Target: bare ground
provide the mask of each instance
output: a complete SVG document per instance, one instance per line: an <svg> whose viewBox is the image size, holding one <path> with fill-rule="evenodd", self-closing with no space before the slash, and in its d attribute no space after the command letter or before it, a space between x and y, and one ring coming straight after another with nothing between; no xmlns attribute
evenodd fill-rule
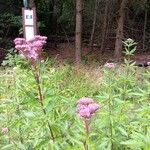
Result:
<svg viewBox="0 0 150 150"><path fill-rule="evenodd" d="M103 64L107 62L115 61L114 60L114 52L113 48L106 48L103 54L102 53L98 47L93 47L93 49L91 52L87 46L83 46L82 51L82 57L83 63L90 64L99 64L97 65ZM50 57L54 58L59 61L62 62L67 61L74 62L75 60L75 46L72 44L60 43L62 44L57 45L57 48L47 48L46 51ZM132 59L134 60L132 61L136 61L136 64L147 64L145 63L150 62L150 54L144 52L140 50L138 50L135 55Z"/></svg>

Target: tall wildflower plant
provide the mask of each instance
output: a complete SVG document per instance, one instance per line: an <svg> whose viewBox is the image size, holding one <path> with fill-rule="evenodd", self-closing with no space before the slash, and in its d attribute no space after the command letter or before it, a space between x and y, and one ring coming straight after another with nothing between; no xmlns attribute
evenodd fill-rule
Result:
<svg viewBox="0 0 150 150"><path fill-rule="evenodd" d="M132 72L134 72L135 66L134 68L135 63L132 59L132 55L133 57L137 47L137 43L133 40L129 38L130 39L128 39L125 41L123 41L124 48L124 52L125 56L124 61L125 65L124 65L126 69L127 76L130 76L128 75Z"/></svg>
<svg viewBox="0 0 150 150"><path fill-rule="evenodd" d="M128 62L132 61L131 60L131 56L133 56L136 50L137 46L136 47L137 43L135 41L129 38L130 39L128 39L125 41L123 41L125 51L124 52L127 57Z"/></svg>
<svg viewBox="0 0 150 150"><path fill-rule="evenodd" d="M107 116L108 117L104 116L103 118L106 122L107 130L106 135L107 133L107 138L102 138L102 142L99 147L100 149L104 149L104 146L106 142L107 144L105 147L105 149L112 150L119 149L119 145L117 140L118 136L121 137L122 134L126 136L127 136L126 129L123 122L126 122L128 118L125 111L128 109L129 105L128 98L131 91L130 88L130 81L132 86L134 83L133 73L134 73L132 65L134 65L130 62L131 60L131 56L133 53L133 51L131 47L132 41L129 39L126 43L125 47L127 59L125 59L125 63L121 64L120 66L113 63L107 63L104 65L103 74L104 75L103 80L103 89L100 98L103 99L104 97L105 106L104 106ZM120 138L120 140L124 140L124 136L123 139ZM124 149L123 146L122 149Z"/></svg>
<svg viewBox="0 0 150 150"><path fill-rule="evenodd" d="M84 142L84 146L85 150L89 150L88 140L89 138L90 129L89 127L91 119L93 115L99 108L99 104L95 103L93 100L93 99L86 97L84 97L80 99L77 102L77 108L76 110L79 115L83 121L84 122L84 126L86 134L86 137Z"/></svg>
<svg viewBox="0 0 150 150"><path fill-rule="evenodd" d="M124 42L125 54L125 62L120 65L116 66L112 64L107 63L104 67L103 72L102 88L100 92L99 99L101 99L101 112L106 112L101 114L101 119L103 122L101 132L102 137L101 138L101 142L99 145L99 149L114 150L120 150L129 149L126 147L133 147L130 149L139 149L136 147L149 147L148 142L145 140L148 138L144 138L143 142L140 143L140 146L138 146L138 136L142 135L141 139L145 136L149 135L149 131L143 131L148 128L146 123L142 123L138 124L136 117L142 115L135 112L139 110L145 112L144 121L147 113L146 105L143 101L143 96L147 98L146 92L142 92L146 84L149 84L149 80L145 85L140 83L144 83L139 77L141 78L141 73L146 69L142 70L136 67L134 62L133 62L131 57L134 53L136 48L136 44L133 40L129 39ZM145 82L146 80L145 76L144 78ZM143 148L138 148L141 149Z"/></svg>
<svg viewBox="0 0 150 150"><path fill-rule="evenodd" d="M34 76L35 81L37 86L38 96L38 101L41 107L42 111L45 116L47 116L47 114L46 110L44 106L44 98L42 90L42 85L40 69L41 59L41 55L42 49L44 44L46 44L47 37L38 35L37 34L34 38L28 41L27 41L23 38L17 38L14 40L15 46L15 47L24 58L26 58ZM47 122L50 132L50 139L52 139L54 141L55 138L54 137L53 131L49 121Z"/></svg>
<svg viewBox="0 0 150 150"><path fill-rule="evenodd" d="M108 122L107 121L108 127L108 142L109 140L108 145L109 149L113 150L114 148L114 113L113 111L114 103L113 99L115 98L114 95L114 91L116 84L114 81L117 74L116 75L117 67L114 63L108 63L104 65L104 73L105 91L106 93L104 94L108 95L106 97L107 112Z"/></svg>

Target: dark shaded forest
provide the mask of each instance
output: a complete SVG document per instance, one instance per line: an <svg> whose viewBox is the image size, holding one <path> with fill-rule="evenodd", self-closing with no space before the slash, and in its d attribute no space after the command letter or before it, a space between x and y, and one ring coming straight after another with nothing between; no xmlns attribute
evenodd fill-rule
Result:
<svg viewBox="0 0 150 150"><path fill-rule="evenodd" d="M130 38L134 40L138 43L137 49L139 54L149 53L150 41L150 19L150 2L146 0L33 0L29 0L29 8L36 7L37 13L37 18L38 34L47 36L48 40L47 49L53 48L54 50L58 49L60 43L65 43L68 45L75 45L75 57L77 62L81 62L81 55L85 52L83 52L86 48L86 55L96 50L99 58L108 51L112 53L116 61L120 61L123 53L122 54L123 48L122 43L125 39ZM22 24L22 13L23 1L17 0L0 0L0 36L1 60L9 48L14 47L13 42L14 37L23 37ZM63 50L60 51L64 51L67 47Z"/></svg>

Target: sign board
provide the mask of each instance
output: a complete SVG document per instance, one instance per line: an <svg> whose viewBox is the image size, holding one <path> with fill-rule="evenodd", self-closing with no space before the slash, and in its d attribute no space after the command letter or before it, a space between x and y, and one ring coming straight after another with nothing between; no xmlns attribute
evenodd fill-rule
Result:
<svg viewBox="0 0 150 150"><path fill-rule="evenodd" d="M36 23L36 12L35 8L30 9L22 8L23 22L23 31L24 37L27 41L33 38L35 37L33 36L35 36L37 32Z"/></svg>

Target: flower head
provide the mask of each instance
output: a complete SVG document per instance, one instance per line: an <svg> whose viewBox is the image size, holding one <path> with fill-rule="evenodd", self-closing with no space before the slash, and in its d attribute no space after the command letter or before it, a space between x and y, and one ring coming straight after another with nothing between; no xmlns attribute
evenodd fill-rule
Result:
<svg viewBox="0 0 150 150"><path fill-rule="evenodd" d="M88 108L92 114L96 112L99 108L99 104L95 103L91 103L93 104L89 104L88 107Z"/></svg>
<svg viewBox="0 0 150 150"><path fill-rule="evenodd" d="M36 61L34 60L37 60L39 58L41 51L41 50L43 46L46 42L47 37L38 35L36 36L32 39L28 41L27 41L23 38L17 38L14 40L15 46L16 49L19 50L20 53L28 59Z"/></svg>
<svg viewBox="0 0 150 150"><path fill-rule="evenodd" d="M82 97L84 98L80 98L77 102L77 104L87 105L94 102L93 99L86 97Z"/></svg>
<svg viewBox="0 0 150 150"><path fill-rule="evenodd" d="M92 115L89 109L87 108L83 108L85 109L81 109L79 112L80 116L84 118L88 118L87 119L91 118L91 114Z"/></svg>
<svg viewBox="0 0 150 150"><path fill-rule="evenodd" d="M90 119L92 116L99 108L100 107L99 104L95 103L93 99L86 97L84 97L80 99L77 101L77 106L76 111L79 115L81 118Z"/></svg>
<svg viewBox="0 0 150 150"><path fill-rule="evenodd" d="M148 67L150 64L150 62L147 62Z"/></svg>
<svg viewBox="0 0 150 150"><path fill-rule="evenodd" d="M9 128L5 127L1 129L1 133L3 134L7 134L9 130L7 129Z"/></svg>
<svg viewBox="0 0 150 150"><path fill-rule="evenodd" d="M110 69L115 67L115 64L113 63L107 63L103 66Z"/></svg>

